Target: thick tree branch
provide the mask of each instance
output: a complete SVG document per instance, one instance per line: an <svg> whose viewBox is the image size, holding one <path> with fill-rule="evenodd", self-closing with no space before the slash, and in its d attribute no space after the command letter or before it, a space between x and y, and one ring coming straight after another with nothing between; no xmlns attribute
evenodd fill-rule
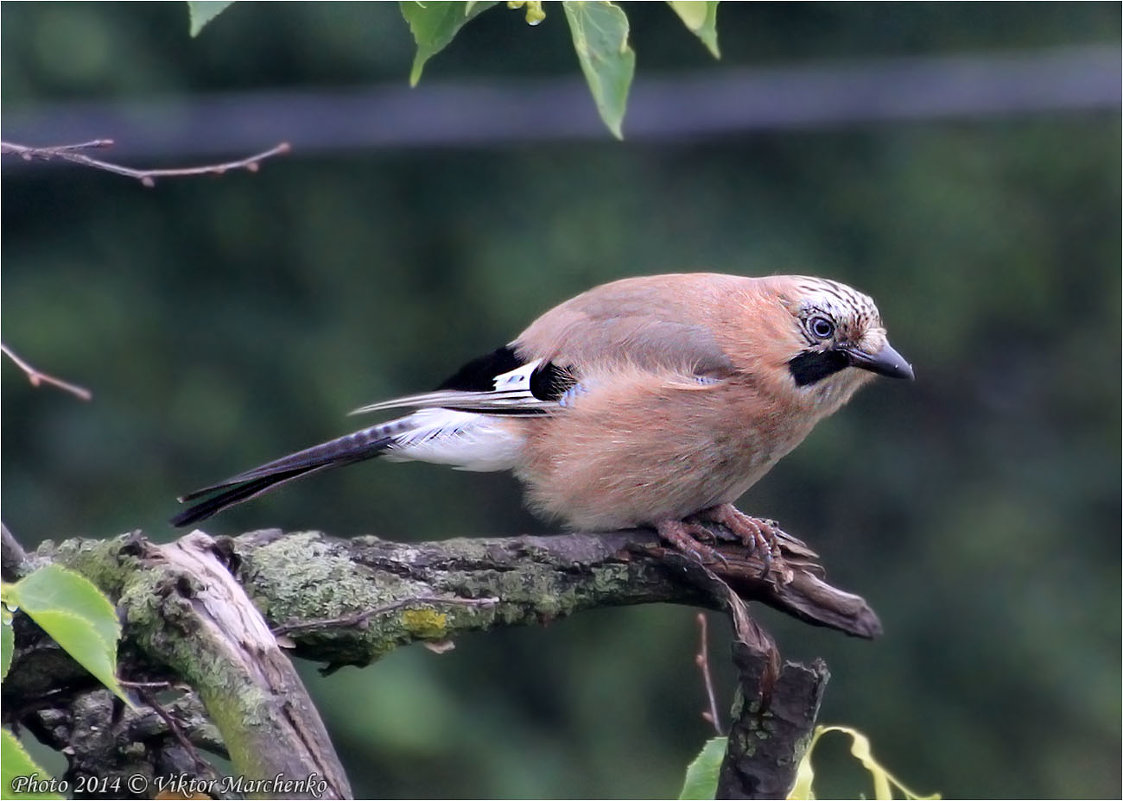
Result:
<svg viewBox="0 0 1123 801"><path fill-rule="evenodd" d="M161 667L189 685L198 696L218 730L238 777L246 784L265 786L264 796L345 798L351 795L349 784L316 710L293 667L241 585L237 583L212 539L198 531L168 545L158 547L136 534L105 542L71 541L61 544L51 558L86 575L114 598L125 625L126 648L138 650L148 664ZM269 784L278 775L289 781L316 782L313 791L307 783L286 791Z"/></svg>
<svg viewBox="0 0 1123 801"><path fill-rule="evenodd" d="M86 575L115 600L126 626L121 660L123 678L168 678L190 685L216 726L238 774L251 778L319 776L329 782L328 795L346 796L350 791L318 716L278 643L298 656L322 662L328 671L343 665L365 665L397 647L414 642L439 642L492 627L540 623L594 607L665 602L728 610L733 620L744 701L734 723L721 787L727 796L783 794L795 767L775 762L785 747L796 753L800 734L775 739L775 750L736 748L756 744L744 731L771 731L772 717L790 706L815 711L801 687L793 695L772 641L748 616L745 600L759 600L813 623L863 637L877 636L881 626L865 602L826 583L813 553L794 538L781 538L779 557L767 565L721 531L714 532L719 561L704 565L664 546L653 531L582 533L546 537L468 538L429 543L393 543L369 536L343 541L320 533L267 530L215 540L197 531L167 546L156 546L136 533L107 541L75 540L42 546L27 562L55 561ZM36 685L18 662L4 685L5 700L33 713L27 725L46 730L58 685ZM183 765L199 735L194 720L160 715L167 765ZM17 631L17 660L31 652ZM73 673L66 679L86 693Z"/></svg>
<svg viewBox="0 0 1123 801"><path fill-rule="evenodd" d="M367 536L343 541L315 532L286 533L267 529L220 541L238 559L237 576L264 608L267 619L291 638L296 654L335 667L347 664L363 665L398 646L421 640L441 640L498 626L535 624L595 607L667 602L719 609L728 607L728 599L710 579L725 581L744 598L759 600L806 620L864 638L880 634L880 623L863 600L823 582L821 568L807 557L785 552L785 566L763 577L763 563L736 543L718 544L725 563L710 564L707 578L694 562L663 546L655 533L642 530L602 533L583 533L541 537L467 538L428 543L396 543ZM351 616L407 600L428 613L399 606L393 613L365 618L362 625L351 625ZM449 606L448 602L497 597L496 604Z"/></svg>
<svg viewBox="0 0 1123 801"><path fill-rule="evenodd" d="M719 776L717 799L784 799L795 782L797 768L811 740L824 690L830 675L824 662L817 660L810 666L788 662L783 665L775 679L769 677L774 667L759 653L741 642L733 642L733 659L738 671L739 679L727 749ZM760 697L760 685L771 682L767 704Z"/></svg>

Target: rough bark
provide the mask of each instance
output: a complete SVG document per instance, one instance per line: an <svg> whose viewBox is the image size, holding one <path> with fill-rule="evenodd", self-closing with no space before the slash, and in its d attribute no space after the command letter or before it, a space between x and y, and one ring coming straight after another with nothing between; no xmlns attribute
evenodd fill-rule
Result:
<svg viewBox="0 0 1123 801"><path fill-rule="evenodd" d="M769 681L768 674L772 667L768 660L742 642L734 642L733 659L738 670L739 680L728 744L719 777L717 797L734 799L785 798L796 780L796 770L810 742L829 675L826 665L820 659L809 666L790 662L785 663L772 683L768 699L761 698L760 687Z"/></svg>
<svg viewBox="0 0 1123 801"><path fill-rule="evenodd" d="M159 702L150 691L146 697L162 713L153 717L143 709L122 713L104 693L90 693L90 683L45 639L17 629L17 661L3 687L5 722L26 725L47 742L67 745L72 771L102 764L169 777L189 763L205 776L196 748L229 754L236 774L250 779L320 777L330 797L349 796L347 781L317 714L280 645L297 656L322 662L328 671L347 664L365 665L399 646L419 641L440 642L498 626L536 624L600 606L669 602L726 610L734 622L742 699L721 778L721 794L730 797L782 797L790 785L800 745L810 733L826 673L810 684L788 681L806 668L780 667L775 645L748 615L745 600L758 600L813 623L862 637L877 636L881 624L863 600L826 584L814 554L795 539L782 538L780 556L767 565L740 544L714 532L719 560L703 565L663 546L653 532L636 531L533 537L458 539L432 543L393 543L370 537L342 541L320 533L268 530L215 540L197 531L170 545L157 547L136 533L107 541L71 540L30 553L6 568L19 574L50 560L86 575L116 602L126 628L120 659L122 679L166 682L176 700ZM142 760L106 761L108 751L123 749L128 740L145 744ZM211 795L230 795L212 786Z"/></svg>

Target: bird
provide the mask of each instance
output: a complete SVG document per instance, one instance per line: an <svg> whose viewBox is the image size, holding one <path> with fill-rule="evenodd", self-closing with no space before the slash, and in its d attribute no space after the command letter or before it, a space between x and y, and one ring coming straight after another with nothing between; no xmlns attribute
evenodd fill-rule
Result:
<svg viewBox="0 0 1123 801"><path fill-rule="evenodd" d="M834 413L875 376L914 380L913 367L891 346L873 298L842 283L824 278L793 275L750 276L696 272L624 278L592 288L543 313L511 342L467 363L434 390L363 406L355 414L412 408L411 412L275 460L179 498L180 503L197 502L171 519L174 526L188 526L300 477L378 457L388 461L423 461L470 471L512 471L523 484L530 510L580 531L653 527L665 542L702 560L714 555L706 523L720 523L767 557L777 549L773 523L743 513L732 504L810 433L817 422Z"/></svg>

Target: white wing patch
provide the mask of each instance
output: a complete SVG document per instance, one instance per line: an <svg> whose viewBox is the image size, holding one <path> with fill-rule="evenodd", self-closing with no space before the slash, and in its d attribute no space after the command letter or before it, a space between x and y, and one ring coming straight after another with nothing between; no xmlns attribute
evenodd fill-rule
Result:
<svg viewBox="0 0 1123 801"><path fill-rule="evenodd" d="M439 390L434 392L412 395L373 404L354 410L351 415L404 407L425 408L453 407L457 409L485 413L489 411L513 413L521 411L528 412L544 411L558 408L558 402L538 399L531 392L531 379L534 372L543 362L539 359L497 376L493 380L494 389L490 391Z"/></svg>
<svg viewBox="0 0 1123 801"><path fill-rule="evenodd" d="M525 440L499 419L482 414L438 408L420 410L400 420L410 428L396 437L383 457L389 461L418 461L450 465L455 469L484 472L507 470L515 466Z"/></svg>
<svg viewBox="0 0 1123 801"><path fill-rule="evenodd" d="M515 369L496 376L493 381L494 389L496 394L516 393L529 398L533 398L530 387L531 376L543 361L539 359L523 365Z"/></svg>

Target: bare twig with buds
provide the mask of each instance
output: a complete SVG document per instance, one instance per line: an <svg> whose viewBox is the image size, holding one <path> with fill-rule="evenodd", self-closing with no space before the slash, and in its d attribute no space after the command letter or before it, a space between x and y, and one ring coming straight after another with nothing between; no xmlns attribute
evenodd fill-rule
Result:
<svg viewBox="0 0 1123 801"><path fill-rule="evenodd" d="M27 146L6 142L0 142L0 155L17 155L26 160L38 159L47 161L58 159L136 179L147 187L154 187L157 178L205 175L221 175L231 170L243 169L255 173L264 159L287 153L292 149L287 142L283 142L265 151L240 159L221 163L181 168L149 169L136 169L94 158L79 151L106 148L115 145L112 139L98 139L82 143L40 147Z"/></svg>
<svg viewBox="0 0 1123 801"><path fill-rule="evenodd" d="M12 351L8 346L0 343L0 351L15 363L24 373L28 378L32 386L38 387L41 383L50 384L70 393L83 400L88 401L92 398L92 394L88 389L65 381L38 370L29 364Z"/></svg>
<svg viewBox="0 0 1123 801"><path fill-rule="evenodd" d="M708 709L702 713L702 717L713 726L717 735L721 736L725 734L718 711L714 687L708 657L708 624L706 614L699 612L696 617L700 633L700 639L699 650L695 657L695 664L699 667L703 680L708 702Z"/></svg>

